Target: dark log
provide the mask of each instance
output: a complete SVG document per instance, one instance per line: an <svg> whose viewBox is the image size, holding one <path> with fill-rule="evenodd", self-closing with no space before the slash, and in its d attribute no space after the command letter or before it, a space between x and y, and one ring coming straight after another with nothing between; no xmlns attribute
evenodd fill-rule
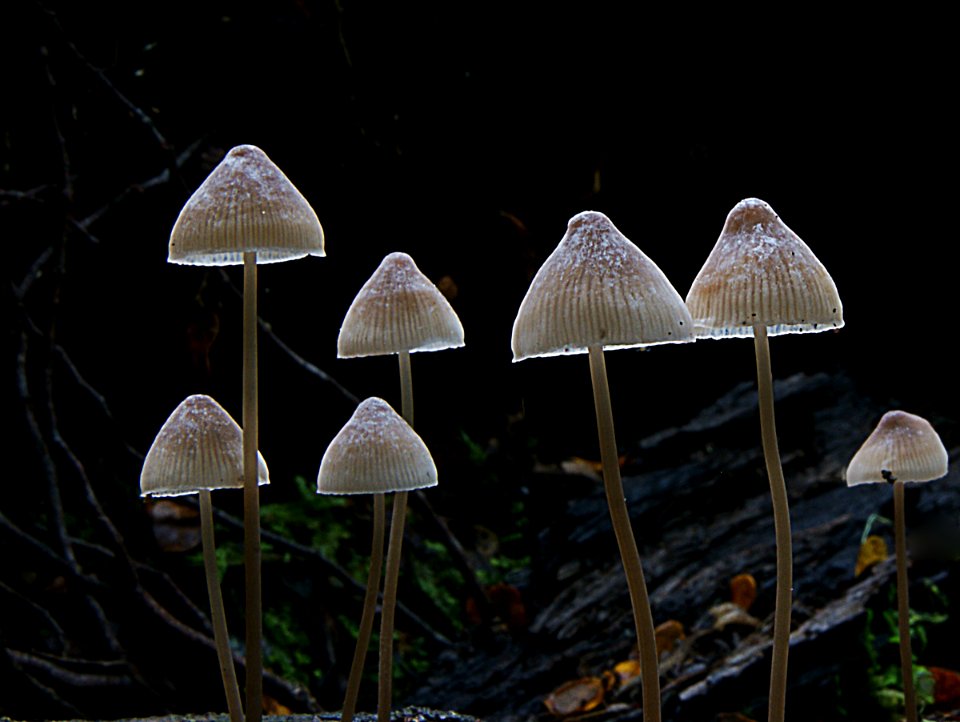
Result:
<svg viewBox="0 0 960 722"><path fill-rule="evenodd" d="M662 659L665 720L713 720L721 712L742 711L758 720L765 714L775 582L773 524L756 419L756 395L751 384L741 385L686 424L631 446L625 466L625 489L647 577L656 622L678 619L688 632L678 651ZM837 682L865 687L869 653L863 637L868 615L886 609L894 572L891 559L854 579L854 566L862 532L872 514L890 517L891 490L882 486L847 488L841 472L885 408L860 396L849 378L818 375L792 377L776 385L779 438L790 495L795 578L788 703L792 719L833 719L840 700L850 704ZM428 682L410 698L417 703L447 706L494 720L517 720L546 715L543 699L560 684L584 675L598 675L631 656L634 644L627 591L598 480L544 473L528 480L533 496L562 491L569 495L565 511L540 533L540 547L522 591L535 617L525 636L503 636L497 649L462 649L438 659ZM956 533L938 545L937 560L929 559L929 539L919 533L925 527L954 528L960 508L960 478L954 471L947 478L910 488L909 524L921 545L914 544L911 582L916 588L932 577L949 599L958 586ZM729 581L742 571L752 574L758 583L757 598L749 612L760 620L759 628L731 627L716 632L707 609L729 599ZM638 684L609 695L602 718L640 720ZM849 713L864 720L874 704L864 689L860 708ZM957 620L952 620L936 634L956 634ZM940 433L949 441L954 427L941 423ZM878 522L872 532L889 536L889 528Z"/></svg>

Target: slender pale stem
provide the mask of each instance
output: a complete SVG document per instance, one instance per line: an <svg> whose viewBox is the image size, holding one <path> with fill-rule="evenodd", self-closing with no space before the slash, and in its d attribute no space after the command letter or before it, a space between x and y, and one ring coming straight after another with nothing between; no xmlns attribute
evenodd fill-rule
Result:
<svg viewBox="0 0 960 722"><path fill-rule="evenodd" d="M400 561L408 493L399 491L394 497L387 557L381 616L380 644L379 653L378 722L389 722L392 704L393 648L394 616L396 603ZM413 404L412 377L409 352L403 350L399 355L402 416L411 427L413 426Z"/></svg>
<svg viewBox="0 0 960 722"><path fill-rule="evenodd" d="M258 443L258 380L257 357L257 272L255 252L245 252L244 257L243 331L243 402L242 407L244 486L244 549L246 588L246 607L245 611L246 633L246 712L249 722L259 722L262 715L262 612L260 567L261 563L260 522L257 455Z"/></svg>
<svg viewBox="0 0 960 722"><path fill-rule="evenodd" d="M385 518L385 494L373 494L373 525L371 557L363 608L355 651L352 662L341 718L342 722L350 722L354 714L364 665L372 631L384 554Z"/></svg>
<svg viewBox="0 0 960 722"><path fill-rule="evenodd" d="M381 617L379 657L379 675L378 722L389 722L392 702L393 648L394 616L397 596L397 588L408 492L403 491L394 495L389 542L388 547Z"/></svg>
<svg viewBox="0 0 960 722"><path fill-rule="evenodd" d="M907 722L918 722L918 715L913 679L913 669L909 617L909 605L905 514L904 507L904 482L891 478L894 482L895 542L897 575L898 625L901 671L903 684L905 711Z"/></svg>
<svg viewBox="0 0 960 722"><path fill-rule="evenodd" d="M199 494L200 498L200 510L202 549L215 643L231 722L244 722L241 698L230 646L223 602L217 570L211 495L210 490L201 490Z"/></svg>
<svg viewBox="0 0 960 722"><path fill-rule="evenodd" d="M784 722L792 599L792 553L791 528L787 492L778 447L775 422L773 385L766 325L754 324L753 329L754 333L758 383L758 397L762 443L772 500L775 529L777 572L772 662L768 705L768 722Z"/></svg>
<svg viewBox="0 0 960 722"><path fill-rule="evenodd" d="M412 386L412 375L410 361L410 353L407 351L403 351L398 354L400 375L401 395L401 413L406 422L413 428L414 424L413 397Z"/></svg>
<svg viewBox="0 0 960 722"><path fill-rule="evenodd" d="M661 718L659 677L654 625L640 558L629 517L622 485L615 436L611 402L602 347L593 345L588 349L596 412L605 492L613 526L628 584L640 653L643 699L643 718L645 722L658 722Z"/></svg>

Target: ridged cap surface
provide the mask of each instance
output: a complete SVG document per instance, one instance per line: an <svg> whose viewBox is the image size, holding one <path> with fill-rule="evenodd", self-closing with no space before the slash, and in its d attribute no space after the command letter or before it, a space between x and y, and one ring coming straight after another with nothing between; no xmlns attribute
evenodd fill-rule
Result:
<svg viewBox="0 0 960 722"><path fill-rule="evenodd" d="M686 302L695 323L697 336L709 337L740 336L753 337L753 323L767 326L768 335L825 331L843 327L842 305L835 285L826 269L804 242L782 222L766 202L752 198L741 201L730 211L719 238L687 295Z"/></svg>
<svg viewBox="0 0 960 722"><path fill-rule="evenodd" d="M196 493L202 489L243 488L243 467L242 430L230 415L211 397L204 395L193 395L186 398L173 412L162 426L145 458L140 480L142 496L175 496ZM269 473L263 457L258 453L258 479L260 485L269 484Z"/></svg>
<svg viewBox="0 0 960 722"><path fill-rule="evenodd" d="M515 361L533 357L586 352L589 346L597 344L607 348L632 347L694 340L692 319L680 296L657 265L621 233L604 213L585 211L573 217L561 242L537 272L522 302L513 326L512 347Z"/></svg>
<svg viewBox="0 0 960 722"><path fill-rule="evenodd" d="M455 311L433 283L419 270L410 256L404 253L395 252L387 255L358 293L347 312L338 337L338 354L340 358L398 353L402 351L430 351L464 346L464 330Z"/></svg>
<svg viewBox="0 0 960 722"><path fill-rule="evenodd" d="M389 404L380 398L372 397L362 402L345 425L330 443L322 458L317 481L317 492L324 494L386 493L413 490L437 485L437 471L431 455L421 438Z"/></svg>
<svg viewBox="0 0 960 722"><path fill-rule="evenodd" d="M866 483L888 483L893 480L922 482L944 477L948 471L948 457L947 452L939 436L930 423L922 417L898 410L885 413L877 426L851 460L846 471L846 479L848 486Z"/></svg>
<svg viewBox="0 0 960 722"><path fill-rule="evenodd" d="M257 252L257 264L295 259L308 255L325 256L323 231L316 214L303 196L261 149L251 145L241 145L232 149L189 199L180 213L170 236L168 261L181 264L208 265L230 265L243 263L243 252Z"/></svg>

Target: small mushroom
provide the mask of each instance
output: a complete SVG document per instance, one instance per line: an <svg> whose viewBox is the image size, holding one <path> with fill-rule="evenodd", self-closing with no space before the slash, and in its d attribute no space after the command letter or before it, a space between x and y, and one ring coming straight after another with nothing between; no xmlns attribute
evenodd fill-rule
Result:
<svg viewBox="0 0 960 722"><path fill-rule="evenodd" d="M784 717L792 599L792 556L789 506L776 435L772 374L770 364L768 335L826 331L843 326L842 307L835 284L824 267L805 243L781 221L768 204L755 198L740 201L729 213L719 238L693 283L685 300L695 323L697 336L707 338L754 337L762 443L773 505L777 559L777 578L768 722L783 722Z"/></svg>
<svg viewBox="0 0 960 722"><path fill-rule="evenodd" d="M571 218L563 239L536 274L522 302L513 327L512 344L514 360L562 354L588 353L596 410L605 493L628 584L641 659L644 721L660 721L660 696L655 632L640 558L626 506L620 473L611 404L603 352L604 348L623 348L694 341L691 317L679 295L659 268L602 213L587 210Z"/></svg>
<svg viewBox="0 0 960 722"><path fill-rule="evenodd" d="M363 612L341 721L346 722L353 717L362 668L371 632L383 552L384 493L400 494L437 485L437 473L435 465L427 447L406 421L385 401L375 396L362 401L348 421L331 442L323 456L318 474L317 491L324 494L373 494L375 503L374 541ZM396 600L396 582L384 588L382 619L390 614L389 626L380 633L393 635L392 615ZM391 552L398 556L393 565L398 568L402 536L402 523L391 527ZM381 644L380 674L381 684L384 676L392 673L392 665L386 665ZM389 698L385 710L389 718ZM388 577L392 571L388 559ZM392 643L386 648L392 654Z"/></svg>
<svg viewBox="0 0 960 722"><path fill-rule="evenodd" d="M171 263L202 265L244 265L243 317L243 441L245 474L244 495L244 544L246 587L246 685L247 715L249 722L259 722L262 714L262 603L260 569L261 554L259 497L256 480L256 451L258 446L257 295L257 264L295 259L308 255L325 256L323 231L316 214L303 196L261 149L252 145L241 145L232 149L186 202L171 232L168 259Z"/></svg>
<svg viewBox="0 0 960 722"><path fill-rule="evenodd" d="M413 398L410 353L460 347L464 345L463 328L454 310L437 288L417 267L407 253L395 252L387 255L353 300L344 319L338 338L338 358L397 354L399 359L402 416L413 428ZM392 703L393 621L408 490L399 490L394 495L381 617L378 722L388 722ZM347 688L341 722L349 722L354 712L364 657L370 634L363 626L364 619L372 624L372 601L367 596L357 646ZM375 495L373 504L384 504L384 489Z"/></svg>
<svg viewBox="0 0 960 722"><path fill-rule="evenodd" d="M244 488L242 431L229 414L210 396L194 395L184 399L162 426L145 458L140 480L142 497L165 497L199 493L202 549L215 641L231 722L243 722L243 710L228 635L222 598L217 573L212 512L211 490L225 488ZM258 485L270 483L265 461L257 452Z"/></svg>
<svg viewBox="0 0 960 722"><path fill-rule="evenodd" d="M893 410L884 414L877 426L853 457L846 470L846 479L848 486L870 483L893 483L895 540L895 549L897 569L898 629L905 709L908 722L917 722L918 716L914 684L909 622L906 531L904 507L904 482L924 482L944 477L948 471L948 455L940 437L926 419L900 410Z"/></svg>

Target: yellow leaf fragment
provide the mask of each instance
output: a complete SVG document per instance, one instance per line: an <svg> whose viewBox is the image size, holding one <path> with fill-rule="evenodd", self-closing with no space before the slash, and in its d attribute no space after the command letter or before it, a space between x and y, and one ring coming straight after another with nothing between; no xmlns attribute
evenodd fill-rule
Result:
<svg viewBox="0 0 960 722"><path fill-rule="evenodd" d="M604 700L604 683L599 677L586 677L580 679L567 682L554 690L543 702L552 715L563 717L589 711L595 708Z"/></svg>
<svg viewBox="0 0 960 722"><path fill-rule="evenodd" d="M641 673L640 663L636 660L627 660L618 663L614 666L613 671L621 686L633 679L639 677Z"/></svg>
<svg viewBox="0 0 960 722"><path fill-rule="evenodd" d="M857 558L854 573L855 577L857 577L870 567L888 558L889 554L887 544L883 538L875 535L869 535L861 545Z"/></svg>

